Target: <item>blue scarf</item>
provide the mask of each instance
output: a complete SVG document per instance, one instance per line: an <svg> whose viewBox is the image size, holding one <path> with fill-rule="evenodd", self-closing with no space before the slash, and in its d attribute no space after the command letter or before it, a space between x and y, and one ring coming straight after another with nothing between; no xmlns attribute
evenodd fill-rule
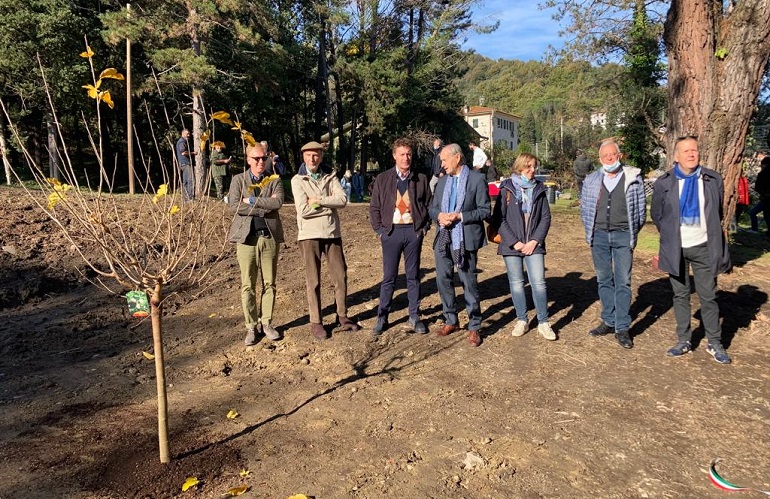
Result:
<svg viewBox="0 0 770 499"><path fill-rule="evenodd" d="M689 175L684 174L679 167L679 163L675 163L674 168L674 172L677 179L685 181L679 198L680 212L680 224L687 226L700 226L700 207L698 189L698 181L701 171L700 165Z"/></svg>
<svg viewBox="0 0 770 499"><path fill-rule="evenodd" d="M439 227L439 243L446 247L451 241L451 247L453 260L458 269L462 269L465 263L464 254L464 242L463 225L461 221L450 227ZM464 202L465 194L469 172L467 165L463 165L459 176L456 195L456 199L454 212L460 212ZM447 180L443 192L441 204L441 212L449 212L449 204L451 191L454 180L453 176L446 176Z"/></svg>
<svg viewBox="0 0 770 499"><path fill-rule="evenodd" d="M536 184L536 179L527 179L526 177L513 173L511 179L515 187L514 192L518 201L521 205L522 213L530 213L531 209L532 197L533 190Z"/></svg>

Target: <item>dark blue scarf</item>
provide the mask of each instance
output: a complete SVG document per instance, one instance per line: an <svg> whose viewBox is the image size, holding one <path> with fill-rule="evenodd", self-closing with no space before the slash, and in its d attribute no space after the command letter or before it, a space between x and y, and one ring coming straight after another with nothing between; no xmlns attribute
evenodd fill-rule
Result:
<svg viewBox="0 0 770 499"><path fill-rule="evenodd" d="M689 175L684 174L680 168L678 162L674 164L674 172L677 179L685 181L679 197L680 213L680 224L688 226L700 226L700 208L698 182L702 168L699 166Z"/></svg>

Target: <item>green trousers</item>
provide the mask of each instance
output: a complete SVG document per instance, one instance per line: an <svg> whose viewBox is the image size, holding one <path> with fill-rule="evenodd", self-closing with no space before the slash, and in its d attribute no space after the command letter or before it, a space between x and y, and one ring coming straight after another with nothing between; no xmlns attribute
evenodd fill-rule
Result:
<svg viewBox="0 0 770 499"><path fill-rule="evenodd" d="M240 268L242 285L241 290L241 299L245 322L247 328L254 328L258 323L271 324L275 302L276 290L275 281L277 272L278 246L273 238L260 236L254 238L250 237L245 244L237 244L237 260ZM261 273L262 289L260 304L261 314L258 309L256 298L257 278Z"/></svg>

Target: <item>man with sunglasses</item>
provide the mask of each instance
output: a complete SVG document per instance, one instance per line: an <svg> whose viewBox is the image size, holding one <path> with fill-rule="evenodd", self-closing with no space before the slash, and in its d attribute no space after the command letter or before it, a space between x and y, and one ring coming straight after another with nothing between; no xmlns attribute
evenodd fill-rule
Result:
<svg viewBox="0 0 770 499"><path fill-rule="evenodd" d="M323 325L320 282L322 257L326 259L330 276L334 284L338 327L342 330L349 331L359 330L360 326L348 318L346 301L347 297L347 268L343 251L340 221L337 210L346 206L347 198L338 178L333 170L323 163L324 149L322 144L314 141L306 144L301 148L303 163L291 181L291 185L297 213L298 241L304 263L311 334L318 340L324 340L331 337Z"/></svg>
<svg viewBox="0 0 770 499"><path fill-rule="evenodd" d="M246 147L246 156L249 169L243 173L233 176L228 196L230 208L235 212L228 239L237 244L237 259L240 268L242 285L241 290L241 300L247 331L245 342L247 346L254 345L257 341L257 334L261 332L270 340L279 340L282 336L271 324L275 302L278 249L284 238L283 230L279 212L284 200L284 187L279 177L270 175L266 170L267 153L262 145L258 144ZM262 275L262 291L259 307L256 302L257 275Z"/></svg>

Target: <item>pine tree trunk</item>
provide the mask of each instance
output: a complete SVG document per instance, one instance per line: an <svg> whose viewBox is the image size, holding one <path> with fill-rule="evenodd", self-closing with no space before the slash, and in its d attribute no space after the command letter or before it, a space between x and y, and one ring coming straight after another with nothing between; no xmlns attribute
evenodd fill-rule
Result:
<svg viewBox="0 0 770 499"><path fill-rule="evenodd" d="M673 164L674 145L678 136L698 135L702 164L721 173L725 182L725 229L729 225L737 198L737 181L740 176L743 152L753 110L770 53L770 0L744 0L737 2L730 13L723 13L723 3L719 0L673 0L671 4L665 26L664 37L669 64L668 92L669 104L666 145L668 165Z"/></svg>
<svg viewBox="0 0 770 499"><path fill-rule="evenodd" d="M196 198L201 199L208 196L209 190L209 184L207 176L207 156L205 148L201 148L201 135L205 132L206 128L205 109L203 99L203 90L197 87L193 87L193 148L196 155L190 154L194 161L194 190Z"/></svg>
<svg viewBox="0 0 770 499"><path fill-rule="evenodd" d="M150 301L151 305L151 314L153 338L155 360L156 380L158 407L158 423L159 457L161 463L169 463L171 459L170 456L168 434L168 420L167 399L165 375L165 367L163 349L162 326L162 283L157 281Z"/></svg>
<svg viewBox="0 0 770 499"><path fill-rule="evenodd" d="M62 181L60 157L58 149L56 136L57 134L56 127L53 121L53 117L49 114L46 114L46 118L47 140L49 156L49 177Z"/></svg>

